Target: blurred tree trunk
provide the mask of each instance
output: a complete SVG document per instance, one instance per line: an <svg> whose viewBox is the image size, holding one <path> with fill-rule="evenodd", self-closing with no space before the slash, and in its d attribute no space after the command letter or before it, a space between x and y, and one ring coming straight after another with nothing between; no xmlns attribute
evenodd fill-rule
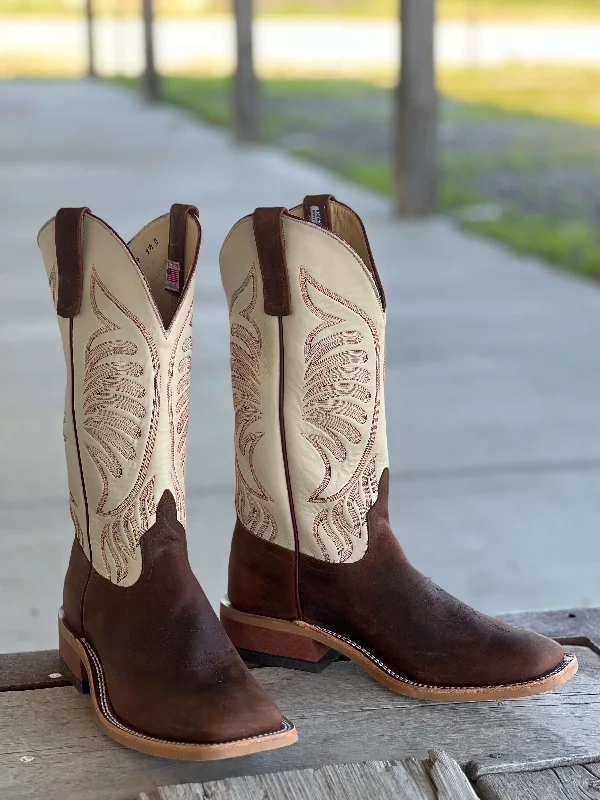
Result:
<svg viewBox="0 0 600 800"><path fill-rule="evenodd" d="M260 134L259 89L254 66L253 43L253 0L234 0L234 6L236 30L236 53L237 57L233 98L233 125L235 137L241 142L255 142L259 140Z"/></svg>
<svg viewBox="0 0 600 800"><path fill-rule="evenodd" d="M87 75L91 78L96 76L95 54L94 45L93 26L94 28L93 15L93 0L86 0L86 27L87 49Z"/></svg>
<svg viewBox="0 0 600 800"><path fill-rule="evenodd" d="M401 0L401 69L396 98L396 132L395 141L396 209L399 214L407 216L419 216L431 214L436 210L438 175L438 149L437 145L438 101L435 80L434 45L435 0Z"/></svg>
<svg viewBox="0 0 600 800"><path fill-rule="evenodd" d="M142 92L145 99L149 102L156 102L158 99L158 78L155 65L154 48L154 23L153 0L143 0L143 20L144 36L145 58L145 68L142 80Z"/></svg>

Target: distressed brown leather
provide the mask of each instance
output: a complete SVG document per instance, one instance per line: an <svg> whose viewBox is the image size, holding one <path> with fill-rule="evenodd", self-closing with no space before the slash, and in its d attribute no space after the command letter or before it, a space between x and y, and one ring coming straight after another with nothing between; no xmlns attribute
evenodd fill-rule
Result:
<svg viewBox="0 0 600 800"><path fill-rule="evenodd" d="M63 590L63 610L73 632L79 637L83 637L83 600L86 586L91 570L90 562L86 556L78 540L74 538Z"/></svg>
<svg viewBox="0 0 600 800"><path fill-rule="evenodd" d="M66 318L74 318L80 311L83 287L83 223L84 215L89 212L89 208L60 208L55 217L55 243L57 263L58 283L57 314Z"/></svg>
<svg viewBox="0 0 600 800"><path fill-rule="evenodd" d="M240 611L283 619L294 620L298 618L295 589L295 553L265 540L259 540L260 546L255 546L258 537L248 532L238 518L234 530L229 564L228 585L228 597L233 606Z"/></svg>
<svg viewBox="0 0 600 800"><path fill-rule="evenodd" d="M367 515L369 542L366 554L360 561L349 564L331 564L300 553L299 560L300 591L303 620L345 636L365 648L401 677L421 683L439 686L492 686L532 680L548 673L561 664L564 654L561 645L547 638L509 625L479 613L442 590L411 566L391 529L388 514L389 475L387 468L381 476L378 499ZM271 554L275 547L238 527L237 543L231 560L243 552L247 563L261 564L257 582L231 585L239 570L230 564L230 591L244 606L245 612L261 614L261 593L274 586L272 604L289 594L289 587L284 586L289 567L277 582L278 571L287 558L282 553L276 562ZM293 562L294 552L286 550L288 560ZM270 616L284 616L271 611Z"/></svg>
<svg viewBox="0 0 600 800"><path fill-rule="evenodd" d="M278 730L282 724L281 714L266 692L253 678L226 635L189 565L185 531L177 519L175 500L169 491L165 491L158 505L156 523L141 537L142 575L131 587L116 586L92 569L85 594L83 618L84 635L100 656L112 709L123 722L143 733L163 739L184 742L216 743L241 739ZM73 627L74 621L65 608L68 623Z"/></svg>
<svg viewBox="0 0 600 800"><path fill-rule="evenodd" d="M263 283L264 313L271 316L286 316L291 314L289 280L286 260L283 230L283 220L284 214L288 213L286 208L257 208L253 215L253 228Z"/></svg>

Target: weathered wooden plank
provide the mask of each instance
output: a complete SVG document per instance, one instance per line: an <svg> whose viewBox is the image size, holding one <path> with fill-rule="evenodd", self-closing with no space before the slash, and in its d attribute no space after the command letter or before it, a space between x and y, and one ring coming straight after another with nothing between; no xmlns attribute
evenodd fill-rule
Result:
<svg viewBox="0 0 600 800"><path fill-rule="evenodd" d="M407 778L407 781L413 781L415 786L417 786L422 796L423 800L436 800L436 790L429 773L429 761L423 761L410 756L402 761Z"/></svg>
<svg viewBox="0 0 600 800"><path fill-rule="evenodd" d="M57 650L49 650L47 651L17 653L0 655L0 692L48 688L54 687L69 686L69 680L63 676L63 667Z"/></svg>
<svg viewBox="0 0 600 800"><path fill-rule="evenodd" d="M255 72L253 50L253 0L234 0L234 9L236 25L236 52L237 56L233 98L234 110L233 119L235 136L239 142L257 142L260 136L259 87Z"/></svg>
<svg viewBox="0 0 600 800"><path fill-rule="evenodd" d="M594 732L593 717L599 713L600 677L596 671L597 655L592 649L569 645L568 650L576 653L580 664L579 672L569 683L552 693L528 700L518 700L515 706L509 705L510 718L503 713L497 715L493 723L498 726L495 749L485 747L477 748L466 766L466 772L473 781L484 775L502 772L518 772L587 763L593 763L600 760L600 739ZM530 701L537 701L544 706L553 705L549 713L536 711L538 705ZM521 726L520 732L516 724L519 718ZM488 738L484 735L482 742Z"/></svg>
<svg viewBox="0 0 600 800"><path fill-rule="evenodd" d="M424 759L431 746L445 750L462 765L471 759L485 765L486 758L498 766L520 763L522 768L540 759L600 753L600 657L586 648L573 648L581 662L581 674L552 694L520 700L476 704L422 702L394 694L376 683L350 662L336 663L319 675L274 669L257 670L254 674L298 727L299 743L289 748L239 759L201 764L167 761L129 751L111 742L95 727L88 698L69 688L0 693L0 797L4 800L32 800L40 796L60 800L129 800L156 787L181 783L200 783L231 777L367 760ZM21 762L23 756L35 758L30 762Z"/></svg>
<svg viewBox="0 0 600 800"><path fill-rule="evenodd" d="M200 784L190 784L159 788L152 792L140 794L139 800L256 800L275 797L279 800L352 800L370 797L394 800L478 800L476 795L459 765L445 752L431 751L429 760L425 762L410 758L403 761L376 761L337 765L326 765L317 769L295 770L273 774L247 776Z"/></svg>
<svg viewBox="0 0 600 800"><path fill-rule="evenodd" d="M437 132L437 93L435 83L434 38L435 0L401 0L401 73L397 91L396 170L397 205L400 215L419 216L435 212L438 177Z"/></svg>
<svg viewBox="0 0 600 800"><path fill-rule="evenodd" d="M477 782L477 791L481 800L600 800L600 780L598 776L598 769L576 765L562 768L515 774L511 773L486 776Z"/></svg>
<svg viewBox="0 0 600 800"><path fill-rule="evenodd" d="M579 752L574 755L560 756L544 759L531 758L526 760L502 761L497 763L489 762L483 757L478 760L469 761L465 766L465 773L471 780L476 781L482 776L498 774L518 774L526 772L536 772L553 769L566 768L574 766L585 766L593 769L600 761L600 755L596 752L592 751L585 753ZM570 748L565 752L571 752Z"/></svg>
<svg viewBox="0 0 600 800"><path fill-rule="evenodd" d="M355 800L359 798L377 798L381 800L436 800L437 796L424 768L419 772L412 767L410 771L402 762L396 761L379 762L374 761L340 765L327 765L317 769L294 770L285 772L235 778L201 784L192 784L159 788L149 794L141 793L138 800L242 800L260 800L264 798L276 798L280 800ZM448 800L462 800L461 795L448 795Z"/></svg>
<svg viewBox="0 0 600 800"><path fill-rule="evenodd" d="M438 800L477 800L477 796L466 776L457 762L443 751L433 750L429 754L429 774L436 788Z"/></svg>

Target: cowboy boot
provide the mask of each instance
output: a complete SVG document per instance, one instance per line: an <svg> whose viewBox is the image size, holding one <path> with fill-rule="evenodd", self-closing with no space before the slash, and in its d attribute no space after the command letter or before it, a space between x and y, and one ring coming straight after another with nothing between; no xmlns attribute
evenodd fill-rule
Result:
<svg viewBox="0 0 600 800"><path fill-rule="evenodd" d="M38 241L44 258L63 341L67 371L64 430L71 512L75 533L59 619L60 655L74 685L91 693L94 713L102 730L119 743L146 753L185 760L221 759L280 747L296 741L296 731L252 676L227 637L189 566L185 532L184 466L189 403L194 275L200 242L200 228L195 207L174 205L170 213L151 222L127 245L108 225L85 209L62 209L41 230Z"/></svg>
<svg viewBox="0 0 600 800"><path fill-rule="evenodd" d="M236 223L221 250L221 274L230 310L232 379L235 417L236 489L237 519L230 556L228 596L221 605L221 619L230 637L248 662L320 671L342 653L386 686L411 697L439 700L490 700L533 695L561 685L576 672L577 662L554 641L484 616L447 594L411 566L390 527L388 515L388 462L384 397L385 297L361 219L349 208L329 196L311 196L295 209L264 208Z"/></svg>

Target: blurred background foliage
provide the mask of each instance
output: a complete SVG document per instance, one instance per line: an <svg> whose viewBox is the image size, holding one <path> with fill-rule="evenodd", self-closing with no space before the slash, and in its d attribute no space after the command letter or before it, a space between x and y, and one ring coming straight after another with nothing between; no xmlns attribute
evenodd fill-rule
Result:
<svg viewBox="0 0 600 800"><path fill-rule="evenodd" d="M558 19L600 17L600 0L438 0L438 17L461 19L467 17L476 17L480 19ZM383 18L398 18L398 0L292 0L255 0L256 15L313 16L331 16ZM0 0L0 13L76 15L82 13L83 3L79 0ZM200 14L230 14L231 3L227 0L155 0L155 8L157 16L194 16ZM100 15L138 15L140 3L136 0L94 0L95 12Z"/></svg>
<svg viewBox="0 0 600 800"><path fill-rule="evenodd" d="M600 68L547 65L508 65L495 68L439 70L441 166L439 208L465 229L500 240L520 252L536 255L555 265L591 278L600 279L600 127ZM382 193L392 194L393 87L371 81L335 79L264 79L262 139L311 160ZM212 124L228 126L231 120L231 80L224 77L164 77L161 93L165 101L187 109Z"/></svg>
<svg viewBox="0 0 600 800"><path fill-rule="evenodd" d="M441 60L436 71L440 98L439 135L441 154L439 209L468 230L497 238L517 250L539 256L563 268L600 279L600 0L437 0L437 16L443 27L447 21L463 30L464 63L456 66ZM393 53L386 68L351 69L355 53L335 69L305 59L298 70L291 67L286 59L273 64L257 58L262 85L262 139L384 193L392 192L393 92L398 76ZM160 90L163 100L189 110L211 124L227 126L230 122L231 62L206 60L193 32L190 41L197 61L177 71L165 71ZM398 19L399 7L395 0L255 0L257 15L292 23L295 16L314 21L316 33L325 17L343 23L361 18L383 25ZM58 42L44 51L35 45L3 50L0 20L0 76L81 76L82 57ZM488 64L484 44L476 39L484 28L502 42L516 33L526 38L542 24L558 31L558 58L547 61L537 52L525 61L507 59ZM0 0L0 15L8 19L49 16L83 18L84 0ZM197 17L197 21L231 13L231 0L155 0L156 17ZM141 0L93 0L96 15L115 19L140 18ZM106 25L104 44L125 55L133 40ZM587 62L580 56L578 41L597 29L598 53ZM122 84L133 87L136 79L121 77ZM119 68L119 57L113 73L132 74Z"/></svg>

